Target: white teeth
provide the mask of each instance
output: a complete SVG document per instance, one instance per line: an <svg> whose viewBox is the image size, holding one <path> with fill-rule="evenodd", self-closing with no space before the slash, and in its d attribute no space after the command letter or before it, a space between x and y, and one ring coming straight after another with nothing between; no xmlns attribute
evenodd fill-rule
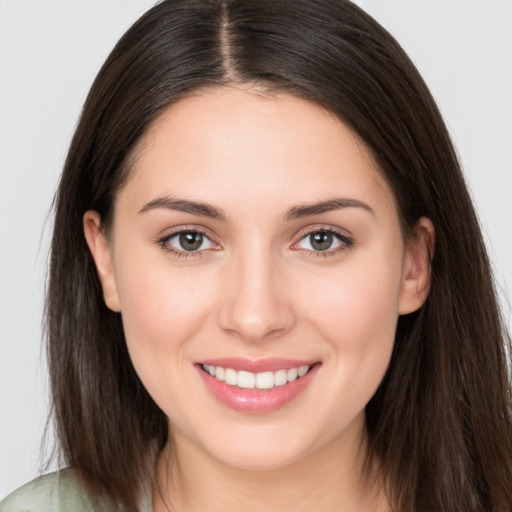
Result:
<svg viewBox="0 0 512 512"><path fill-rule="evenodd" d="M266 372L264 372L256 374L256 387L259 389L270 389L274 387L274 373L270 371Z"/></svg>
<svg viewBox="0 0 512 512"><path fill-rule="evenodd" d="M225 382L230 385L237 386L237 373L235 370L231 369L227 368L229 369L225 369Z"/></svg>
<svg viewBox="0 0 512 512"><path fill-rule="evenodd" d="M298 369L296 368L291 368L293 369L289 369L287 373L287 378L288 382L291 382L297 379L298 375Z"/></svg>
<svg viewBox="0 0 512 512"><path fill-rule="evenodd" d="M238 387L246 389L254 389L256 380L256 377L254 373L243 371L239 371L237 375L237 383Z"/></svg>
<svg viewBox="0 0 512 512"><path fill-rule="evenodd" d="M301 366L298 370L298 375L299 377L303 377L308 371L309 370L309 366Z"/></svg>
<svg viewBox="0 0 512 512"><path fill-rule="evenodd" d="M279 370L275 372L274 379L275 379L274 384L277 388L277 386L281 386L287 384L287 370L283 369L284 370Z"/></svg>
<svg viewBox="0 0 512 512"><path fill-rule="evenodd" d="M270 371L255 374L251 372L243 371L236 371L230 368L217 367L210 365L203 365L203 369L213 377L220 381L232 386L237 386L244 389L256 389L265 390L284 385L306 375L311 366L302 366L298 368L282 369L274 372Z"/></svg>

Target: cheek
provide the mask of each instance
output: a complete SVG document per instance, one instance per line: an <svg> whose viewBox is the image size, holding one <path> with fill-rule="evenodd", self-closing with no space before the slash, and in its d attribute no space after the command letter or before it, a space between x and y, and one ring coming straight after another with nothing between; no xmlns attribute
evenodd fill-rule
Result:
<svg viewBox="0 0 512 512"><path fill-rule="evenodd" d="M330 346L332 356L327 362L331 367L340 386L348 392L338 396L351 397L355 406L359 406L369 400L377 388L388 366L393 348L398 314L398 302L401 278L401 254L389 258L359 259L327 277L310 280L308 290L303 291L305 310L303 316L308 318L311 330L320 333L322 340Z"/></svg>
<svg viewBox="0 0 512 512"><path fill-rule="evenodd" d="M165 331L167 342L184 337L197 325L196 318L201 315L211 300L211 274L207 265L198 265L192 260L179 262L170 254L156 244L145 238L143 234L133 234L120 226L116 234L116 243L114 247L114 260L115 276L126 335L130 338L139 339L139 335L145 333L144 339L157 342Z"/></svg>
<svg viewBox="0 0 512 512"><path fill-rule="evenodd" d="M196 333L205 325L212 309L214 289L206 269L201 270L185 267L177 269L168 263L165 257L147 258L134 254L128 259L124 259L118 266L116 274L124 330L127 344L133 363L143 382L150 388L158 375L165 376L164 380L170 378L169 369L171 365L178 365L184 361L184 355L187 340L193 339ZM145 261L146 265L141 265L140 261Z"/></svg>
<svg viewBox="0 0 512 512"><path fill-rule="evenodd" d="M380 333L386 336L394 329L398 315L398 304L401 276L400 260L395 258L390 265L386 260L358 261L335 272L309 280L309 287L303 292L305 308L310 311L310 317L315 318L319 325L331 334L330 338L335 339L339 337L350 340L358 346L366 337L369 341Z"/></svg>

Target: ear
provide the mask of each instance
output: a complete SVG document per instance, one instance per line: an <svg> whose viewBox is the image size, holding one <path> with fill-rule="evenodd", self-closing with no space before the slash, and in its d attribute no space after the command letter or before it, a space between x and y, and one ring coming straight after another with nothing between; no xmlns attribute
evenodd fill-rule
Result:
<svg viewBox="0 0 512 512"><path fill-rule="evenodd" d="M85 213L83 219L83 225L85 237L90 251L94 260L103 291L105 303L112 311L117 312L121 310L116 280L113 267L112 257L110 244L101 226L101 217L98 212L90 210Z"/></svg>
<svg viewBox="0 0 512 512"><path fill-rule="evenodd" d="M424 303L429 293L431 282L431 264L434 253L435 245L435 230L433 224L430 219L426 217L421 217L414 228L414 233L406 240L400 293L399 300L399 314L407 314L418 310Z"/></svg>

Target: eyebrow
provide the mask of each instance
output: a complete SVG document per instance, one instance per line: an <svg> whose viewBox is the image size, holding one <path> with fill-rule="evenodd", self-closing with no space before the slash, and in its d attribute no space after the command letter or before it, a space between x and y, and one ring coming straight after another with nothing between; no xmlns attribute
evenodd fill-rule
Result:
<svg viewBox="0 0 512 512"><path fill-rule="evenodd" d="M148 202L138 213L144 213L148 211L161 208L173 210L210 218L225 221L227 220L227 215L221 210L208 204L200 202L178 199L167 197L159 197Z"/></svg>
<svg viewBox="0 0 512 512"><path fill-rule="evenodd" d="M147 203L140 209L138 213L144 213L156 209L162 208L210 218L223 221L227 221L228 215L222 210L206 203L174 198L165 196L156 198ZM284 220L295 220L345 208L360 208L372 214L376 212L367 204L359 200L346 198L336 198L308 205L299 205L292 208L285 214Z"/></svg>
<svg viewBox="0 0 512 512"><path fill-rule="evenodd" d="M367 204L359 200L346 198L336 198L308 205L300 205L293 208L285 215L285 220L294 220L306 217L318 215L327 212L347 208L360 208L374 215L375 213L373 209Z"/></svg>

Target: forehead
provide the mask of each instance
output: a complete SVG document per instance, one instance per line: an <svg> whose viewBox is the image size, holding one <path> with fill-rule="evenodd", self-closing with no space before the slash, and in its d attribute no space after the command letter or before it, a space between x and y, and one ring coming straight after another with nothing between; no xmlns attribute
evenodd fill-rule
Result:
<svg viewBox="0 0 512 512"><path fill-rule="evenodd" d="M177 195L214 203L218 201L227 206L243 198L246 207L271 205L288 200L306 202L342 195L363 200L369 195L394 207L393 193L377 169L370 153L357 136L333 114L312 103L288 94L269 95L257 90L245 88L226 87L203 90L172 105L155 121L144 137L125 189L132 189L131 200L140 202L162 195Z"/></svg>

